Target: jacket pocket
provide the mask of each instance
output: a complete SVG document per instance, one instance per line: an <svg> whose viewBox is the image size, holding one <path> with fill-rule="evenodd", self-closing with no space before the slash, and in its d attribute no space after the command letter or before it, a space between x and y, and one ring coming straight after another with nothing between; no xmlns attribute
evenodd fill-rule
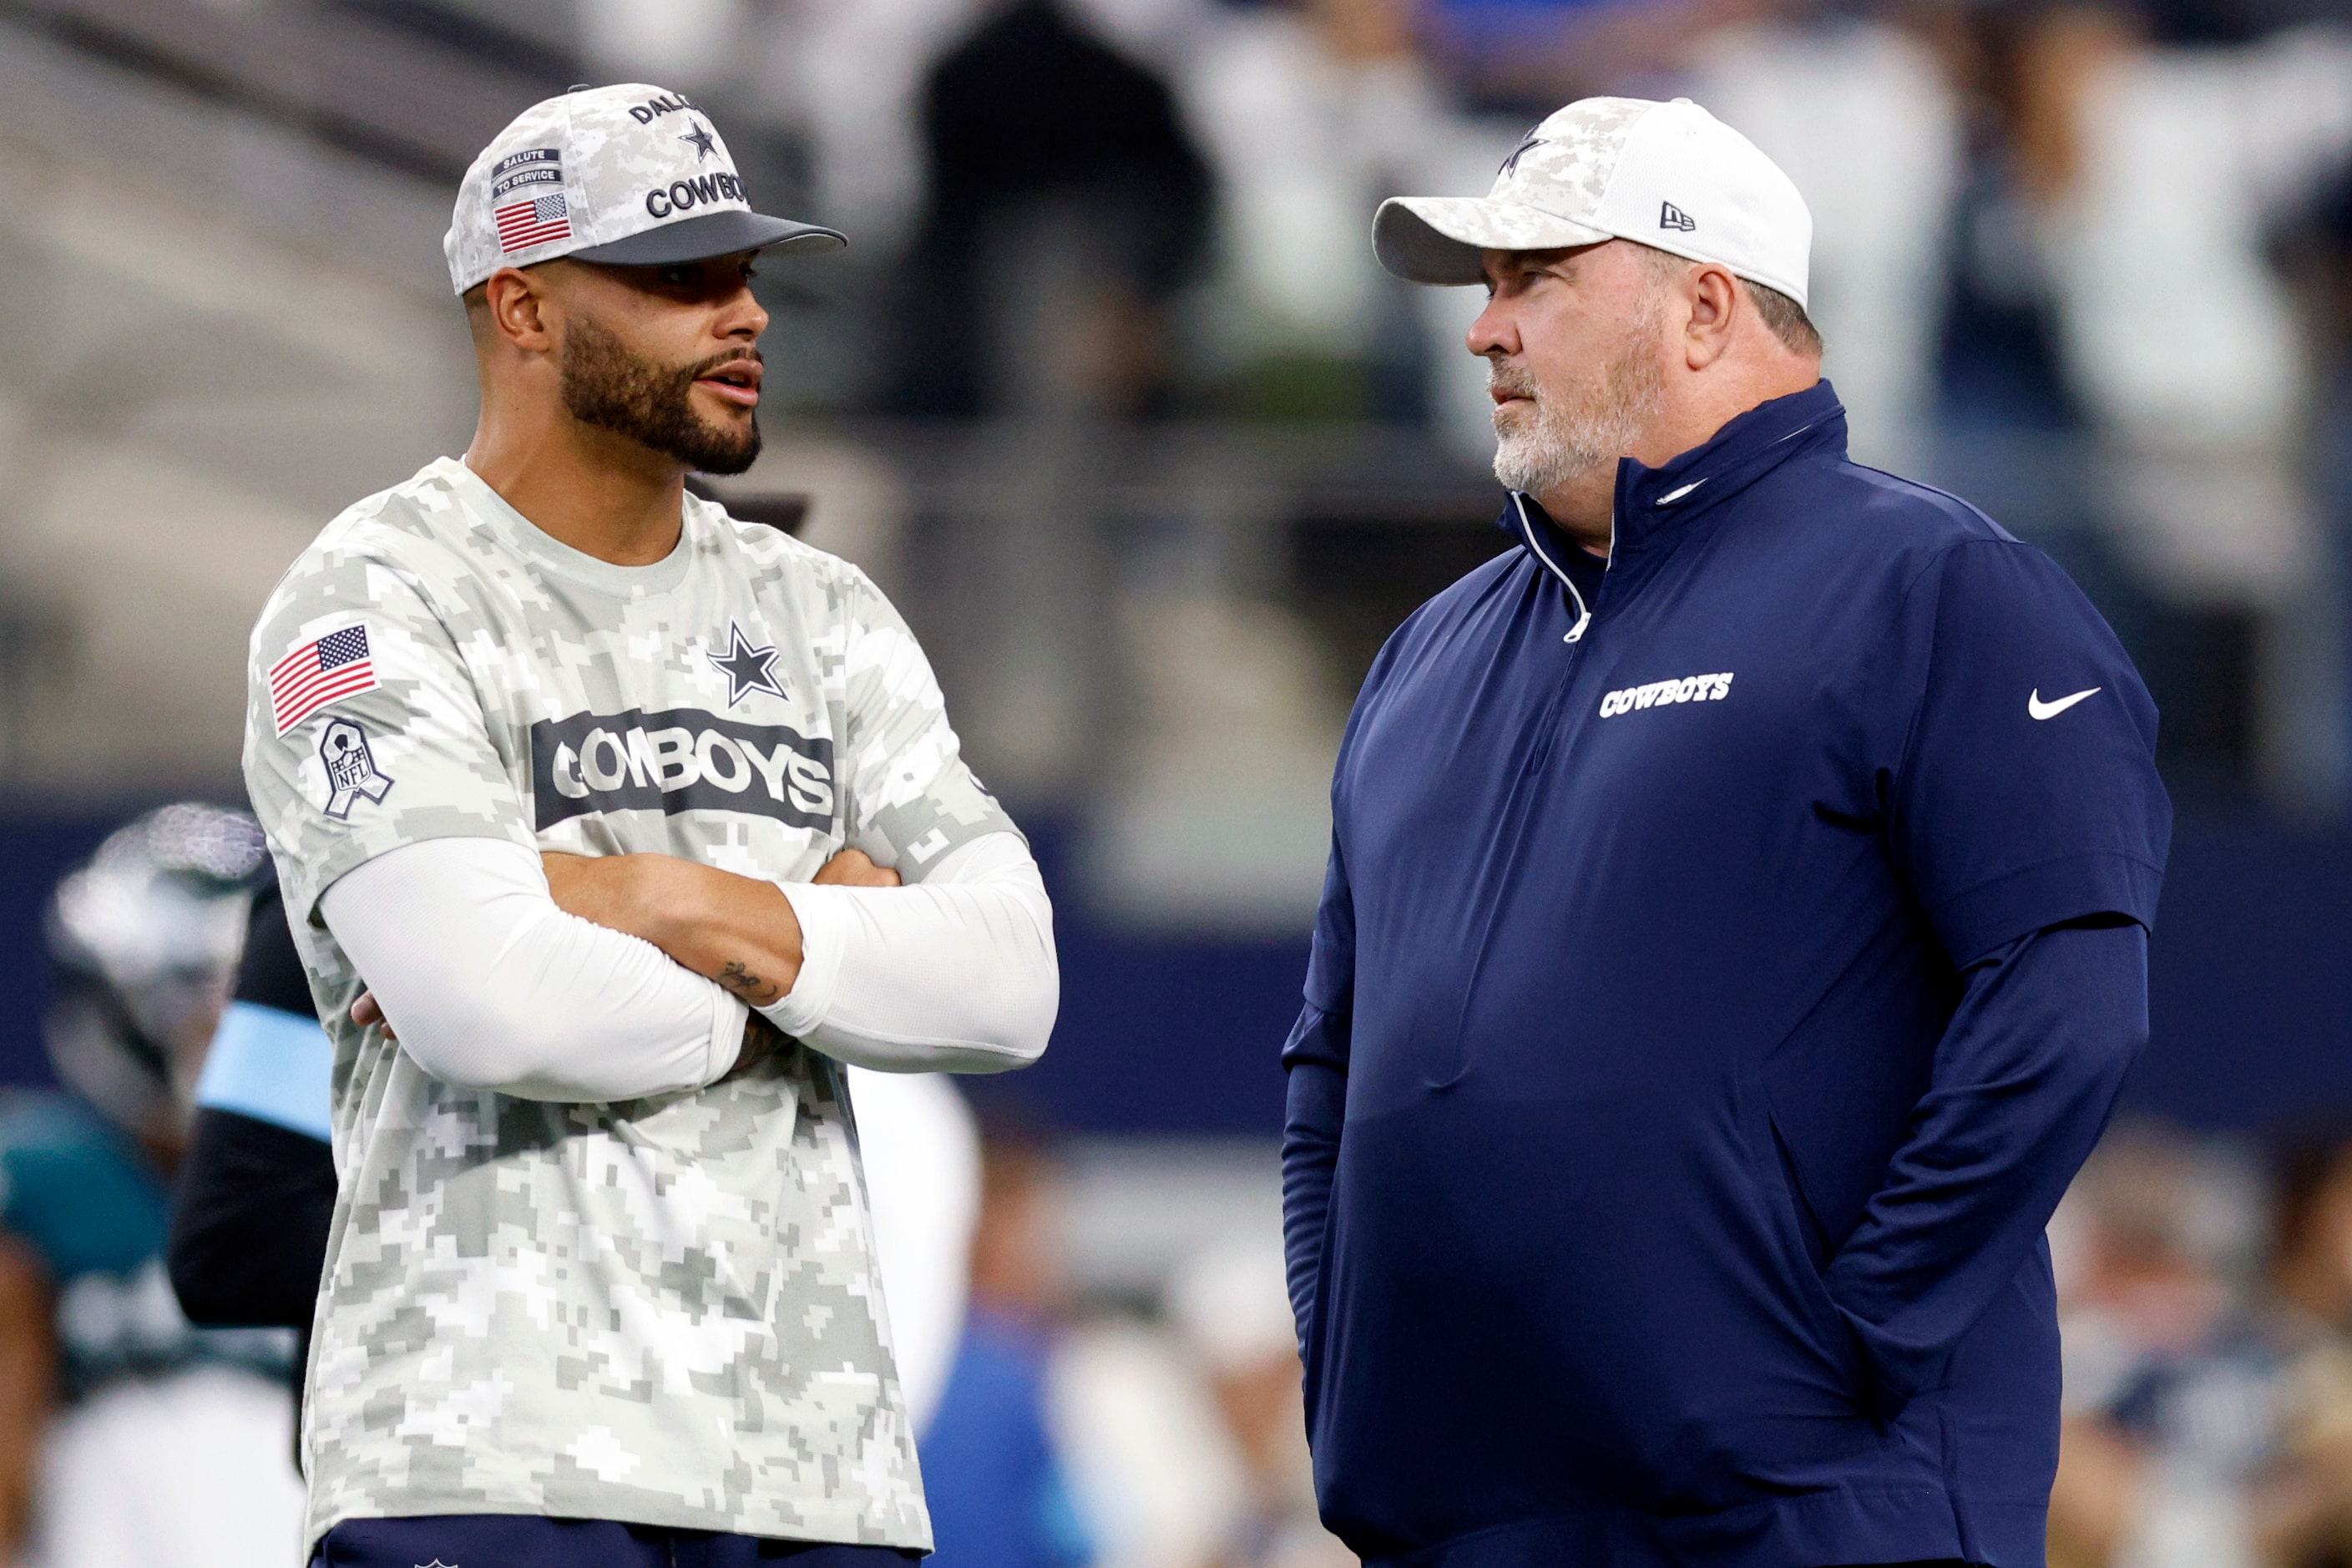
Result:
<svg viewBox="0 0 2352 1568"><path fill-rule="evenodd" d="M1764 1121L1770 1145L1770 1168L1766 1176L1792 1283L1814 1335L1816 1346L1837 1367L1843 1384L1860 1407L1874 1414L1874 1384L1864 1347L1826 1289L1822 1271L1828 1256L1828 1243L1807 1196L1789 1142L1776 1119L1768 1113Z"/></svg>

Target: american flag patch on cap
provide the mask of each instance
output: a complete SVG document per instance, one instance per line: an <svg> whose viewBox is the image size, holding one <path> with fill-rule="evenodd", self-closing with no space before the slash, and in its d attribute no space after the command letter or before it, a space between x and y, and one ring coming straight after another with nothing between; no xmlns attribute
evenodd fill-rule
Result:
<svg viewBox="0 0 2352 1568"><path fill-rule="evenodd" d="M572 232L565 197L559 193L509 204L496 208L492 215L502 251L513 252L552 240L569 238Z"/></svg>
<svg viewBox="0 0 2352 1568"><path fill-rule="evenodd" d="M270 668L268 678L276 731L280 736L320 708L340 699L375 689L379 684L373 670L366 629L362 623L339 630L293 650Z"/></svg>

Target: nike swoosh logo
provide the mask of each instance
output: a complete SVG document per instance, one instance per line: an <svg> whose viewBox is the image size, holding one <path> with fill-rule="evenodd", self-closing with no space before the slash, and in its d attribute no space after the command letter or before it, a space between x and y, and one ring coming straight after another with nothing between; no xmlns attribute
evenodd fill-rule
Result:
<svg viewBox="0 0 2352 1568"><path fill-rule="evenodd" d="M2037 687L2030 695L2028 707L2030 715L2035 721L2046 721L2053 718L2099 691L2101 688L2088 689L2050 702L2040 700Z"/></svg>

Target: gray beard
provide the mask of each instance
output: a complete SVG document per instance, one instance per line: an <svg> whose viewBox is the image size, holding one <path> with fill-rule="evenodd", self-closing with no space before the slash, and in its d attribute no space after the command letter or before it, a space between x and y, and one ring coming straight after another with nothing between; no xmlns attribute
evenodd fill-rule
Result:
<svg viewBox="0 0 2352 1568"><path fill-rule="evenodd" d="M1506 489L1538 496L1605 468L1612 472L1619 458L1628 455L1653 426L1663 407L1665 384L1654 347L1663 311L1652 309L1636 320L1601 375L1573 405L1558 393L1534 389L1525 377L1497 366L1494 380L1511 390L1535 395L1533 416L1522 413L1506 429L1501 407L1494 413L1498 442L1492 469Z"/></svg>

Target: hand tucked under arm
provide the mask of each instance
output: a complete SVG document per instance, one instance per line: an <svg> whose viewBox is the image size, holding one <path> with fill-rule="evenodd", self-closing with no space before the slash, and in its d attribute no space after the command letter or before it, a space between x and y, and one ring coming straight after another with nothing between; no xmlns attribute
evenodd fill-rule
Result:
<svg viewBox="0 0 2352 1568"><path fill-rule="evenodd" d="M673 963L653 946L564 912L551 899L537 853L496 838L447 838L408 845L366 862L330 887L320 902L327 924L399 1033L400 1045L425 1070L446 1082L541 1100L603 1102L703 1087L738 1066L746 1040L747 1015L741 1003Z"/></svg>

